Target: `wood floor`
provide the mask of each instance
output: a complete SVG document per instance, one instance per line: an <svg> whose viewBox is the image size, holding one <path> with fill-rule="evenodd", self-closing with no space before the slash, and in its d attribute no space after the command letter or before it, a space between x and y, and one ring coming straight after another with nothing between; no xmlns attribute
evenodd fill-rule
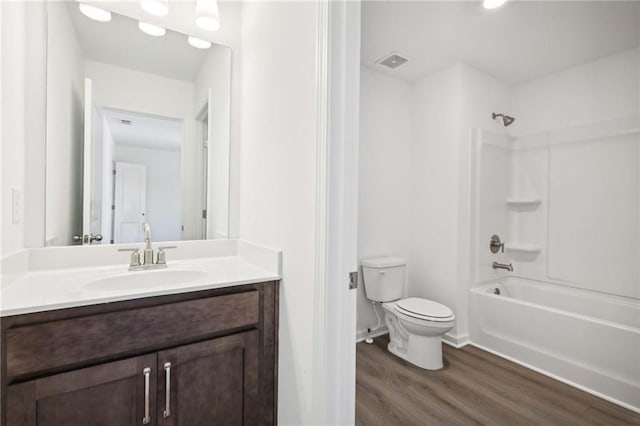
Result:
<svg viewBox="0 0 640 426"><path fill-rule="evenodd" d="M422 370L390 354L386 349L388 336L380 336L371 346L361 342L357 345L356 424L369 426L426 425L640 425L640 415L469 345L458 350L443 344L445 368L436 372Z"/></svg>

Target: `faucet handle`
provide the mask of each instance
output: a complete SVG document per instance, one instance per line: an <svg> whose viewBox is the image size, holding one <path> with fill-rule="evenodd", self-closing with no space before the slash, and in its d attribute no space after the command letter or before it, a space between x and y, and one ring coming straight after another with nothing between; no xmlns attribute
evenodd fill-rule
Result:
<svg viewBox="0 0 640 426"><path fill-rule="evenodd" d="M175 249L178 247L176 246L160 246L162 247L158 247L157 259L156 264L165 264L166 266L166 255L164 251L165 250L171 249Z"/></svg>
<svg viewBox="0 0 640 426"><path fill-rule="evenodd" d="M133 252L131 253L130 262L130 267L134 267L141 266L139 248L132 248L128 249L118 249L119 252Z"/></svg>

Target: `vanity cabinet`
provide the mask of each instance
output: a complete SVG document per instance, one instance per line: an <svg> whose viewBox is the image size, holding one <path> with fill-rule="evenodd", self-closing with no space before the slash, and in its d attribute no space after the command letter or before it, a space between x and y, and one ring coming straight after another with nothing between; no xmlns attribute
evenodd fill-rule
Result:
<svg viewBox="0 0 640 426"><path fill-rule="evenodd" d="M24 425L53 426L70 425L130 426L142 424L142 414L144 410L144 384L142 372L145 367L155 365L155 355L147 355L109 363L32 380L24 383L8 386L8 425ZM156 380L150 380L150 392L155 392Z"/></svg>
<svg viewBox="0 0 640 426"><path fill-rule="evenodd" d="M2 318L2 424L10 426L64 426L69 425L122 426L147 424L160 426L237 425L270 425L276 423L278 282L268 282L176 295L163 296Z"/></svg>

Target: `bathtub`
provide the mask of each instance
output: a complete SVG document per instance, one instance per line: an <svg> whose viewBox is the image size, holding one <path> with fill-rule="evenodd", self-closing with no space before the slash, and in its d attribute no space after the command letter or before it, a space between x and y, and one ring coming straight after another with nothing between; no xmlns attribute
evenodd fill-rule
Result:
<svg viewBox="0 0 640 426"><path fill-rule="evenodd" d="M470 291L470 341L475 345L640 413L640 301L636 299L613 296L516 277L508 277L498 281L475 286Z"/></svg>

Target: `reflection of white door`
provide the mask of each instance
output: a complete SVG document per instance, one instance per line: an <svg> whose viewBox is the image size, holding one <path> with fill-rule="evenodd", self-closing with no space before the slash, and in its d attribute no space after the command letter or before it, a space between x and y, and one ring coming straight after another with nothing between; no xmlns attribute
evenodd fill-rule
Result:
<svg viewBox="0 0 640 426"><path fill-rule="evenodd" d="M146 207L146 166L132 163L116 162L114 205L114 243L119 243L140 242L143 240L142 233L142 225L145 221Z"/></svg>

